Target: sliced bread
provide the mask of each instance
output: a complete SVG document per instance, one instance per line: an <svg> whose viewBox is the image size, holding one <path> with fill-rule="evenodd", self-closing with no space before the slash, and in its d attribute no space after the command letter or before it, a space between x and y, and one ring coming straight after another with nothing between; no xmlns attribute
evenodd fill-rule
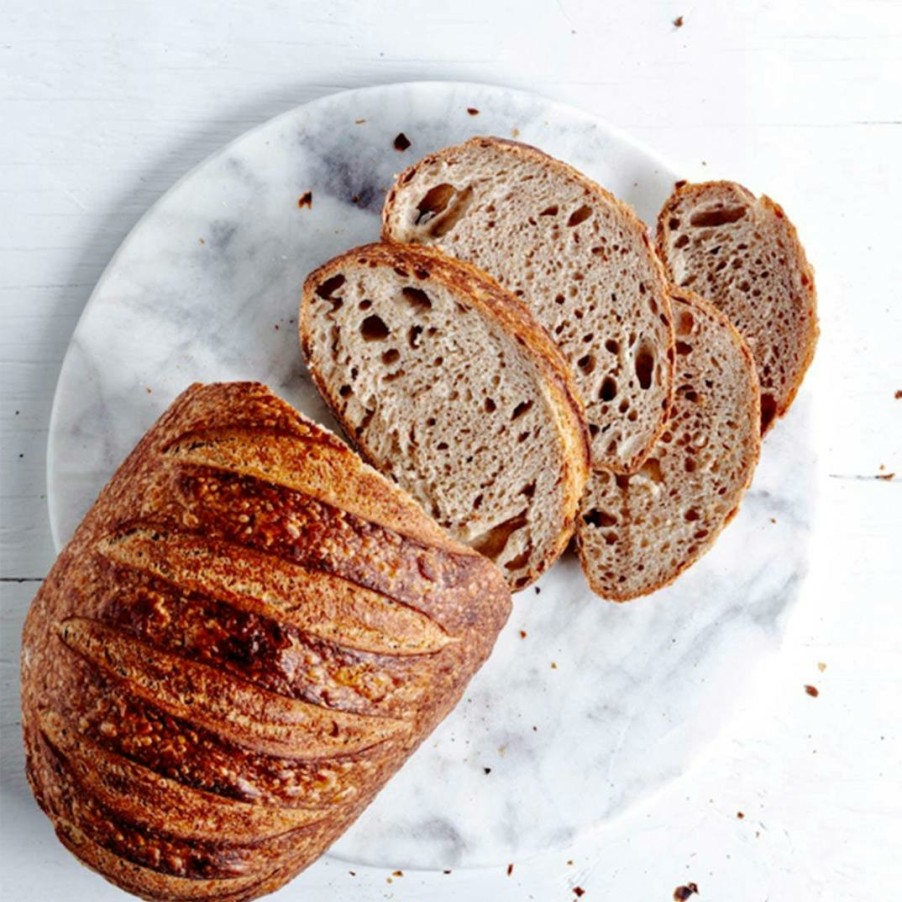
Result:
<svg viewBox="0 0 902 902"><path fill-rule="evenodd" d="M313 379L349 437L367 460L413 495L441 526L500 565L512 588L521 589L537 578L565 550L590 468L588 439L581 406L567 367L557 349L523 304L478 270L431 249L393 244L374 244L351 250L315 270L305 281L300 318L301 342Z"/></svg>
<svg viewBox="0 0 902 902"><path fill-rule="evenodd" d="M591 588L602 597L621 602L649 593L671 582L710 548L718 534L734 515L749 484L759 455L759 388L753 359L745 342L723 313L690 292L674 290L672 299L676 338L675 392L671 415L664 431L639 471L631 476L596 470L583 502L576 536L581 562Z"/></svg>
<svg viewBox="0 0 902 902"><path fill-rule="evenodd" d="M663 207L658 220L657 239L659 253L675 283L699 293L726 314L746 340L755 359L761 386L761 427L763 435L791 405L813 356L818 332L814 276L795 229L780 206L765 196L758 198L741 185L723 180L705 183L680 183Z"/></svg>
<svg viewBox="0 0 902 902"><path fill-rule="evenodd" d="M638 467L662 429L670 401L672 374L672 330L664 273L654 254L644 225L630 208L573 168L530 146L483 136L428 156L398 176L383 208L383 239L435 246L486 271L525 303L556 342L573 371L584 402L592 443L593 464L628 473Z"/></svg>

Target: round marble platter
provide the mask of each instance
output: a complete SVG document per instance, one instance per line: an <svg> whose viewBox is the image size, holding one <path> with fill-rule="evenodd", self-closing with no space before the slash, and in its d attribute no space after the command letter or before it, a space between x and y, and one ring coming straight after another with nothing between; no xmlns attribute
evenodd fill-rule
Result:
<svg viewBox="0 0 902 902"><path fill-rule="evenodd" d="M48 495L55 542L62 545L122 459L173 398L193 381L262 380L308 416L335 428L305 373L295 330L300 287L308 271L335 254L378 237L381 202L396 173L428 152L479 134L518 138L569 162L630 203L649 224L678 176L652 153L588 115L524 92L463 83L411 83L338 93L290 111L237 139L187 174L139 222L112 259L83 313L64 361L53 409L48 452ZM777 645L804 572L814 485L808 396L804 395L766 441L756 478L739 515L704 559L666 590L624 606L607 603L590 594L573 555L566 556L538 584L515 597L515 610L489 661L472 682L464 699L331 851L335 856L379 866L445 868L501 863L568 842L661 788L689 768L716 734Z"/></svg>

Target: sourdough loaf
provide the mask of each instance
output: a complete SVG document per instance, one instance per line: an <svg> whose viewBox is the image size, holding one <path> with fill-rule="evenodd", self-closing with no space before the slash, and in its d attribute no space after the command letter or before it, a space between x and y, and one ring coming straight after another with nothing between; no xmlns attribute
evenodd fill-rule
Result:
<svg viewBox="0 0 902 902"><path fill-rule="evenodd" d="M571 367L584 402L592 443L593 464L619 472L631 472L640 465L663 426L671 396L672 342L669 303L663 271L652 250L647 231L632 209L571 167L527 145L482 136L431 154L401 174L388 194L383 211L384 239L435 246L486 271L524 302L557 343Z"/></svg>
<svg viewBox="0 0 902 902"><path fill-rule="evenodd" d="M449 533L497 562L513 588L521 589L537 578L564 549L573 531L575 516L588 473L588 445L582 413L568 369L555 346L521 302L472 267L429 248L376 243L351 250L314 271L305 282L300 319L301 341L313 379L345 430L367 460L409 491Z"/></svg>
<svg viewBox="0 0 902 902"><path fill-rule="evenodd" d="M741 185L726 180L703 183L679 183L661 210L657 231L658 251L675 283L699 293L726 314L746 340L754 356L761 385L761 429L764 434L788 409L812 360L818 333L814 276L796 232L782 208L765 195L758 198Z"/></svg>
<svg viewBox="0 0 902 902"><path fill-rule="evenodd" d="M754 472L759 452L759 389L754 362L745 342L723 313L689 291L673 289L672 302L676 339L675 393L671 414L663 433L638 472L630 476L597 470L583 500L577 538L582 566L592 590L603 597L621 602L653 591L669 583L705 553L735 513Z"/></svg>
<svg viewBox="0 0 902 902"><path fill-rule="evenodd" d="M63 844L118 886L147 899L244 901L274 890L319 856L352 821L459 698L467 681L488 654L509 610L510 598L502 576L489 561L447 537L406 494L366 466L339 440L300 416L258 383L194 385L178 398L118 470L59 557L35 599L25 625L22 658L22 700L28 779Z"/></svg>

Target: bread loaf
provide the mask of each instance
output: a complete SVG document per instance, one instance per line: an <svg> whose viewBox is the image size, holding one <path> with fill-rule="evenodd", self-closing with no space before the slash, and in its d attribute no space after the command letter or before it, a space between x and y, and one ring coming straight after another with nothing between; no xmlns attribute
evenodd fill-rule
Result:
<svg viewBox="0 0 902 902"><path fill-rule="evenodd" d="M676 340L675 394L672 411L663 433L638 472L627 476L598 470L583 500L577 536L582 567L594 592L610 600L625 601L666 586L704 554L736 512L754 471L759 455L759 389L754 363L746 344L724 314L691 292L673 289L672 302Z"/></svg>
<svg viewBox="0 0 902 902"><path fill-rule="evenodd" d="M566 548L588 473L589 453L586 426L568 368L556 347L522 303L476 269L429 248L393 244L374 244L352 250L324 264L305 281L300 319L301 342L314 380L345 430L367 460L411 493L450 534L496 561L513 588L521 589L537 578Z"/></svg>
<svg viewBox="0 0 902 902"><path fill-rule="evenodd" d="M680 182L663 207L658 220L657 239L659 252L675 284L692 289L724 312L745 339L754 357L761 386L761 429L764 434L788 410L812 359L818 334L814 274L795 230L782 208L765 195L759 198L735 182L719 181L697 184Z"/></svg>
<svg viewBox="0 0 902 902"><path fill-rule="evenodd" d="M389 240L430 245L478 266L523 300L560 348L571 369L585 406L592 443L592 465L629 473L639 466L662 429L671 398L673 340L664 272L652 249L647 230L632 209L573 168L532 147L491 137L480 137L427 156L401 174L387 196L383 211L383 237Z"/></svg>
<svg viewBox="0 0 902 902"><path fill-rule="evenodd" d="M122 888L150 900L248 900L273 890L321 855L451 708L489 651L509 612L510 597L501 574L488 560L448 538L403 492L366 466L338 439L306 420L257 383L193 386L178 398L118 470L59 557L35 599L25 623L22 657L22 700L28 779L63 843L88 865Z"/></svg>

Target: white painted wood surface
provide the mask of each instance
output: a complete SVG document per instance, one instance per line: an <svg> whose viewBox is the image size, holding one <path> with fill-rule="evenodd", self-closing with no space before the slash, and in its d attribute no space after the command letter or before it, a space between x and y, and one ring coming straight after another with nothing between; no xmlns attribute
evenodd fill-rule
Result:
<svg viewBox="0 0 902 902"><path fill-rule="evenodd" d="M647 142L690 178L731 177L780 200L796 224L817 271L823 333L813 374L820 419L820 507L811 570L782 651L743 713L689 778L577 847L490 871L395 875L331 860L318 864L274 898L320 900L574 899L578 885L587 899L670 900L676 886L694 881L703 900L889 900L902 884L902 610L902 397L902 306L897 299L902 273L896 221L902 202L902 5L892 0L778 3L647 0L615 5L581 0L459 0L455 3L277 0L266 2L142 0L0 0L0 589L2 792L0 799L0 897L12 900L111 900L125 897L77 865L57 844L25 787L18 735L18 635L27 605L53 560L46 510L44 464L47 421L60 362L79 313L110 256L143 211L182 174L226 141L287 108L341 88L424 78L482 81L529 89L582 107ZM804 693L805 683L819 687L817 699Z"/></svg>

